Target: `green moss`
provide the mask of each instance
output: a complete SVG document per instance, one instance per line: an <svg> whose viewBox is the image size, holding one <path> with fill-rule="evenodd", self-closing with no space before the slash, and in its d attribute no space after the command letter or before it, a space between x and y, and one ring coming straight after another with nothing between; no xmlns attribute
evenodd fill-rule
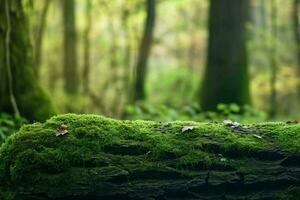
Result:
<svg viewBox="0 0 300 200"><path fill-rule="evenodd" d="M257 124L256 127L261 130L262 133L267 137L273 138L277 143L279 145L288 151L295 154L299 154L300 152L300 125L298 124L291 124L276 122L272 122L274 123L267 123Z"/></svg>
<svg viewBox="0 0 300 200"><path fill-rule="evenodd" d="M5 188L1 188L0 186L0 199L9 200L13 200L18 199L18 197L15 191L8 190Z"/></svg>
<svg viewBox="0 0 300 200"><path fill-rule="evenodd" d="M185 155L180 158L179 163L181 165L189 167L190 166L196 166L200 164L203 165L204 168L209 168L213 161L213 159L212 155L207 153L203 152L192 151Z"/></svg>
<svg viewBox="0 0 300 200"><path fill-rule="evenodd" d="M281 200L294 200L296 196L298 199L300 195L300 188L298 187L291 187L289 190L281 193L276 196L276 199Z"/></svg>
<svg viewBox="0 0 300 200"><path fill-rule="evenodd" d="M24 94L20 94L16 96L19 108L22 115L32 121L40 121L42 122L49 118L57 113L56 109L53 104L53 103L50 99L49 95L39 86L37 84L37 88L28 90Z"/></svg>
<svg viewBox="0 0 300 200"><path fill-rule="evenodd" d="M69 194L80 193L76 185L78 182L91 179L90 183L106 180L112 181L116 179L120 181L130 180L130 178L144 175L144 171L152 170L153 176L157 173L169 176L163 169L170 169L175 177L177 173L183 176L192 176L193 172L185 169L207 170L212 169L221 170L246 169L248 164L240 157L248 157L265 156L260 153L274 149L279 149L283 152L299 155L300 131L300 125L286 125L282 123L266 123L247 126L256 130L255 134L262 135L262 139L257 138L250 134L243 134L234 132L228 127L221 123L173 122L169 123L159 123L148 121L121 121L94 115L82 115L68 114L53 117L44 123L39 123L23 126L19 132L9 137L0 149L0 190L7 190L11 184L15 186L11 194L20 194L23 190L45 194L54 198L58 198ZM65 136L56 136L57 128L66 124L68 132ZM182 133L182 126L193 126L193 129ZM56 187L57 183L64 186L60 188ZM238 156L241 160L234 160Z"/></svg>

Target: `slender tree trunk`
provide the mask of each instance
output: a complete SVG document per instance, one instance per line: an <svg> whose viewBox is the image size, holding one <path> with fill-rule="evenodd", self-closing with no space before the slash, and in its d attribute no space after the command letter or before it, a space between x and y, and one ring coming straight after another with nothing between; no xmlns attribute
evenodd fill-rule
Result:
<svg viewBox="0 0 300 200"><path fill-rule="evenodd" d="M267 29L267 14L266 10L267 12L266 7L267 6L266 3L268 3L264 0L261 0L260 3L260 7L261 23L261 27L263 28L263 32L262 36L263 35L262 39L265 40L266 40L266 35L268 34L265 34L265 33Z"/></svg>
<svg viewBox="0 0 300 200"><path fill-rule="evenodd" d="M260 3L260 9L261 21L260 26L259 28L261 29L260 36L261 45L264 50L267 54L266 55L268 54L269 48L268 40L270 32L269 31L269 26L268 24L269 18L267 10L268 1L267 3L265 0L261 0Z"/></svg>
<svg viewBox="0 0 300 200"><path fill-rule="evenodd" d="M119 71L120 64L118 54L118 49L119 45L118 40L117 41L118 35L117 30L114 22L112 21L111 20L110 27L111 42L110 51L110 69L111 75L108 80L108 84L114 91L114 95L110 102L110 108L109 106L110 115L108 116L112 116L117 117L120 103L121 97L120 93L122 92L119 83L120 82ZM105 91L108 92L108 90Z"/></svg>
<svg viewBox="0 0 300 200"><path fill-rule="evenodd" d="M76 27L75 6L75 1L73 0L63 0L63 16L64 38L64 64L65 90L68 94L76 94L78 90L78 86L77 57L77 42Z"/></svg>
<svg viewBox="0 0 300 200"><path fill-rule="evenodd" d="M42 10L42 11L39 17L39 21L35 37L35 51L34 60L35 58L34 67L34 71L36 76L39 77L40 66L42 55L42 49L44 32L46 24L47 15L49 8L49 7L51 0L45 0L44 3Z"/></svg>
<svg viewBox="0 0 300 200"><path fill-rule="evenodd" d="M187 51L187 62L186 60L187 65L187 69L189 69L193 72L195 72L197 67L197 59L199 56L200 52L198 52L198 47L197 40L199 40L197 32L199 29L199 25L198 20L201 16L202 8L202 3L204 3L200 1L196 3L195 3L194 7L191 12L192 12L192 16L191 21L189 24L188 31L190 35L190 39L189 44Z"/></svg>
<svg viewBox="0 0 300 200"><path fill-rule="evenodd" d="M277 0L271 0L271 17L270 15L271 21L271 31L270 29L272 40L270 48L270 65L271 69L270 84L271 91L270 98L270 105L269 116L272 118L276 116L277 112L277 92L276 88L277 76L278 69L277 52Z"/></svg>
<svg viewBox="0 0 300 200"><path fill-rule="evenodd" d="M236 103L240 105L249 104L250 102L248 67L248 62L246 46L246 22L249 20L250 0L210 0L209 29L208 56L206 69L202 85L201 98L201 105L204 110L215 110L217 105L220 103Z"/></svg>
<svg viewBox="0 0 300 200"><path fill-rule="evenodd" d="M132 60L132 43L131 45L132 40L131 31L130 32L129 21L130 11L127 5L127 8L125 3L122 16L122 27L125 34L126 39L125 42L123 60L124 65L123 70L123 76L122 78L123 82L122 91L123 98L122 107L120 110L120 118L124 118L126 117L126 113L124 107L129 103L131 99L130 99L132 92L131 84L132 64L131 66Z"/></svg>
<svg viewBox="0 0 300 200"><path fill-rule="evenodd" d="M297 64L297 72L299 78L300 76L300 31L299 14L299 9L300 1L298 0L294 0L293 3L293 12L292 10L293 26L294 32L296 44ZM299 99L300 99L300 83L298 83L298 89L297 87L298 93L297 91Z"/></svg>
<svg viewBox="0 0 300 200"><path fill-rule="evenodd" d="M34 74L34 62L32 54L32 47L30 42L28 20L21 0L0 0L0 112L6 112L12 114L19 114L30 120L36 120L41 121L46 119L55 113L53 106L49 98L39 85Z"/></svg>
<svg viewBox="0 0 300 200"><path fill-rule="evenodd" d="M85 11L86 25L83 38L84 44L84 53L83 51L84 56L83 63L84 61L83 68L83 77L82 81L84 93L89 93L90 89L89 85L90 81L90 40L90 36L92 21L92 16L91 12L92 4L91 0L86 0L86 9Z"/></svg>
<svg viewBox="0 0 300 200"><path fill-rule="evenodd" d="M134 100L136 101L143 100L146 98L145 89L145 82L147 74L147 66L148 58L149 56L152 43L154 27L155 23L155 8L156 0L147 0L147 16L145 24L144 34L139 48L139 54L137 62L136 71L135 92Z"/></svg>

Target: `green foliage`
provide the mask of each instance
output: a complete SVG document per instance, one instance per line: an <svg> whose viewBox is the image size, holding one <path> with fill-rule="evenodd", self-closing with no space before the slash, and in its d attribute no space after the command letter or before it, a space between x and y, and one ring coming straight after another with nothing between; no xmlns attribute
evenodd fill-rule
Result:
<svg viewBox="0 0 300 200"><path fill-rule="evenodd" d="M67 94L62 92L58 92L55 97L59 99L59 101L57 101L56 105L61 113L81 113L88 112L90 108L91 111L92 110L94 109L95 112L96 108L93 107L92 109L89 107L91 107L90 99L85 95L77 95Z"/></svg>
<svg viewBox="0 0 300 200"><path fill-rule="evenodd" d="M148 101L155 104L164 102L163 103L168 105L177 107L180 106L185 105L189 102L193 102L199 86L199 75L191 70L181 68L174 69L162 70L158 72L157 69L153 70L150 69L149 77L148 79L147 86L149 94L148 97ZM167 68L168 66L163 65L158 68Z"/></svg>
<svg viewBox="0 0 300 200"><path fill-rule="evenodd" d="M0 113L0 144L5 141L6 138L12 134L18 131L21 126L27 123L28 123L27 120L21 117L16 116L12 116L6 113Z"/></svg>
<svg viewBox="0 0 300 200"><path fill-rule="evenodd" d="M40 81L45 88L52 90L51 95L59 109L59 113L65 113L69 111L79 113L99 113L110 116L119 117L119 113L123 113L124 106L130 102L135 75L133 73L138 52L138 47L143 31L143 24L145 17L145 2L140 0L120 0L116 1L106 0L101 1L91 0L93 7L91 11L92 19L90 41L91 45L90 60L91 65L90 78L91 91L101 98L102 103L98 103L82 92L79 96L85 96L85 99L77 101L78 97L61 99L63 87L64 76L61 72L63 51L61 34L57 34L57 30L61 30L62 26L59 1L53 1L49 9L46 26L42 52L43 56L42 61ZM210 1L186 0L184 1L159 1L157 8L157 21L153 48L149 61L149 69L146 83L148 101L160 110L156 105L161 104L167 105L169 112L176 116L173 111L174 107L180 109L176 113L181 113L182 108L201 100L197 96L206 63L208 34L207 24ZM248 47L251 79L252 105L260 110L269 111L270 86L269 82L270 68L269 58L270 48L275 39L269 29L271 7L269 2L265 1L253 0L251 9L254 15L252 22L247 24L249 34ZM276 85L279 117L284 116L284 119L297 119L299 111L299 99L296 94L298 85L296 48L291 17L292 1L277 0L278 6L282 4L287 6L278 7L278 79ZM79 41L83 41L84 32L87 22L84 10L87 1L76 1L77 7L77 28ZM32 37L36 31L42 10L44 1L34 1L34 7L30 12ZM78 50L81 55L84 51L82 42L78 42ZM5 19L1 19L0 27L5 27ZM4 52L0 50L0 55L4 55ZM215 114L209 113L213 119ZM148 116L142 118L152 118ZM78 84L82 83L81 79Z"/></svg>
<svg viewBox="0 0 300 200"><path fill-rule="evenodd" d="M235 121L246 122L251 122L266 121L267 117L266 113L247 105L241 107L236 104L218 104L216 112L206 111L208 112L202 112L200 108L196 103L190 106L185 106L181 108L171 108L164 105L153 105L148 102L140 102L135 105L131 105L127 106L126 112L129 119L142 119L160 121L188 120L199 121L221 121L227 119Z"/></svg>

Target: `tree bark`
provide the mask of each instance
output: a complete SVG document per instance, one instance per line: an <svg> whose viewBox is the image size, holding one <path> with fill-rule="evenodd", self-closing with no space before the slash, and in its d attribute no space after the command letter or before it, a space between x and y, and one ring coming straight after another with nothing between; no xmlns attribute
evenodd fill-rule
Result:
<svg viewBox="0 0 300 200"><path fill-rule="evenodd" d="M300 158L299 145L300 139L299 124L288 123L264 123L233 127L220 123L177 122L159 123L148 121L121 121L94 115L78 115L70 114L55 117L42 124L27 125L14 135L7 139L0 149L0 198L4 200L29 200L36 199L40 200L127 199L160 199L164 200L187 199L287 199L297 199L300 191Z"/></svg>
<svg viewBox="0 0 300 200"><path fill-rule="evenodd" d="M122 89L123 101L122 108L119 110L121 111L120 116L121 119L125 119L127 114L126 111L125 106L132 102L133 90L131 86L132 86L132 78L133 70L134 66L132 66L132 38L131 29L129 21L130 15L131 14L130 5L129 7L125 1L124 3L122 13L122 27L125 34L126 42L124 46L123 55L123 59L124 68L122 80L123 84Z"/></svg>
<svg viewBox="0 0 300 200"><path fill-rule="evenodd" d="M12 114L19 114L32 121L35 120L41 121L49 117L55 113L53 106L48 96L38 83L34 75L34 64L32 48L30 41L29 33L28 18L25 13L23 5L21 0L0 0L0 111Z"/></svg>
<svg viewBox="0 0 300 200"><path fill-rule="evenodd" d="M152 43L154 27L155 23L155 8L156 0L147 0L147 17L145 23L144 34L140 44L138 57L136 69L135 91L134 101L144 100L146 98L145 89L145 84L147 73L147 66L148 58L149 56Z"/></svg>
<svg viewBox="0 0 300 200"><path fill-rule="evenodd" d="M250 102L249 86L248 67L248 62L246 46L246 22L249 20L250 0L238 0L234 1L230 0L210 0L209 21L209 29L208 52L207 64L201 91L201 105L204 110L215 110L219 103L236 103L240 105L249 104Z"/></svg>
<svg viewBox="0 0 300 200"><path fill-rule="evenodd" d="M79 82L78 84L77 53L77 41L76 26L75 5L75 1L73 0L64 0L62 1L63 5L63 16L64 38L64 69L65 87L65 91L69 94L75 94L78 92L78 88Z"/></svg>
<svg viewBox="0 0 300 200"><path fill-rule="evenodd" d="M92 14L91 12L92 8L92 4L91 0L86 0L86 9L85 11L86 25L83 38L84 44L84 55L83 62L84 60L83 69L83 76L82 80L84 93L88 94L90 91L89 82L90 84L90 77L89 79L90 73L90 36L92 21Z"/></svg>
<svg viewBox="0 0 300 200"><path fill-rule="evenodd" d="M277 112L277 91L276 86L278 69L277 52L277 34L278 36L277 27L277 1L275 0L271 0L271 6L270 4L271 10L271 17L270 15L271 23L271 28L270 32L271 32L270 36L272 40L270 48L270 69L271 73L270 80L270 89L271 87L270 96L270 106L269 115L272 119L276 116Z"/></svg>
<svg viewBox="0 0 300 200"><path fill-rule="evenodd" d="M39 77L40 65L41 65L42 51L43 41L44 31L46 26L46 22L47 16L48 11L51 0L45 0L44 3L41 13L39 17L39 21L35 37L35 49L34 54L35 52L34 59L35 59L34 66L34 71L36 76Z"/></svg>

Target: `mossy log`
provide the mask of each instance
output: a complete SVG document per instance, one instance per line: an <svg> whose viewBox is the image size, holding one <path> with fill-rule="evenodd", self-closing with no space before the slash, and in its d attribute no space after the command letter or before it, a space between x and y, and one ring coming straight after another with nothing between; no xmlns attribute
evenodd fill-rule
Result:
<svg viewBox="0 0 300 200"><path fill-rule="evenodd" d="M267 123L255 124L234 128L222 123L175 122L165 123L146 121L121 121L94 115L74 115L70 114L53 117L44 123L38 123L23 126L19 132L9 137L0 150L0 199L9 200L47 200L90 199L158 199L162 200L177 199L298 199L300 195L300 125L296 124L276 123Z"/></svg>

